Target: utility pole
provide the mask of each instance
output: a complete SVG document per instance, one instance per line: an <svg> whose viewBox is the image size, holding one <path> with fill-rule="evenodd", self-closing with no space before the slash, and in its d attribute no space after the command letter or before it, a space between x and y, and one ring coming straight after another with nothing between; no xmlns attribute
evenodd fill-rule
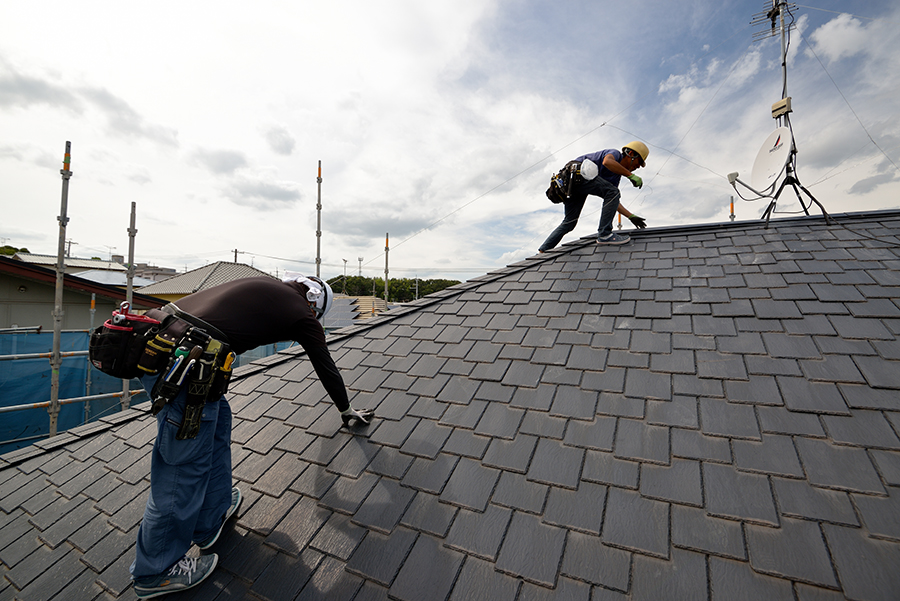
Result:
<svg viewBox="0 0 900 601"><path fill-rule="evenodd" d="M60 172L62 176L61 210L58 218L59 226L58 253L57 258L55 300L53 315L54 321L54 330L51 357L51 397L49 409L49 436L54 437L57 433L58 417L60 409L59 400L59 372L61 365L60 344L63 313L63 296L65 265L64 260L66 227L68 222L67 211L69 180L72 175L70 168L71 141L67 141L65 146L64 163L63 168Z"/></svg>
<svg viewBox="0 0 900 601"><path fill-rule="evenodd" d="M346 294L346 289L347 267L347 259L342 259L344 264L343 286L343 293Z"/></svg>
<svg viewBox="0 0 900 601"><path fill-rule="evenodd" d="M359 272L358 274L361 278L362 276L362 265L363 257L358 257L359 267Z"/></svg>
<svg viewBox="0 0 900 601"><path fill-rule="evenodd" d="M388 264L389 246L389 233L386 233L385 252L385 280L384 299L387 307L388 297L388 280L389 274Z"/></svg>
<svg viewBox="0 0 900 601"><path fill-rule="evenodd" d="M316 276L320 278L321 256L321 212L322 208L321 199L321 188L322 180L321 159L318 162L318 168L317 185L318 189L317 200L317 232L316 230L317 242L316 269Z"/></svg>

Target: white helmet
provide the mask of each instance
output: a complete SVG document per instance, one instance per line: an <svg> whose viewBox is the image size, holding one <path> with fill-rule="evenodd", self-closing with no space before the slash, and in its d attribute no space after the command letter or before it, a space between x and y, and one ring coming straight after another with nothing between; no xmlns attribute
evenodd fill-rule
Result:
<svg viewBox="0 0 900 601"><path fill-rule="evenodd" d="M308 290L306 294L307 301L314 312L317 319L321 320L330 309L333 303L333 293L332 289L328 283L315 276L306 276L296 272L286 271L282 281L285 282L298 282L304 284Z"/></svg>
<svg viewBox="0 0 900 601"><path fill-rule="evenodd" d="M310 276L309 279L320 287L317 291L314 286L307 284L309 289L307 293L307 298L312 305L317 319L321 320L329 311L333 304L333 292L331 286L326 282L315 276Z"/></svg>

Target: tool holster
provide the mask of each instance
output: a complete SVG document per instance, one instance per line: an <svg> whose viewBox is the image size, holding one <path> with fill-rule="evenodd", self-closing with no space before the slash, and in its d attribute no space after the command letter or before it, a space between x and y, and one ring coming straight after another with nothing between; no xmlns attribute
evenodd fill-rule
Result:
<svg viewBox="0 0 900 601"><path fill-rule="evenodd" d="M179 341L172 343L177 346L170 356L166 369L156 382L151 393L153 400L151 412L155 415L186 386L186 399L183 417L176 439L181 440L194 438L198 434L204 405L208 402L217 400L226 392L231 374L231 367L235 356L222 333L212 326L195 317L180 311L171 303L162 309L185 325L184 334ZM213 330L213 336L208 330Z"/></svg>

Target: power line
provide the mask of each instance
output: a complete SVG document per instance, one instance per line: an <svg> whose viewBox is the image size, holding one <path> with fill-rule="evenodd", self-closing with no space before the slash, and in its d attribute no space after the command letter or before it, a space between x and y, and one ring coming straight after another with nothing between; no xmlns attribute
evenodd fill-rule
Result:
<svg viewBox="0 0 900 601"><path fill-rule="evenodd" d="M831 81L857 121L870 140L889 162L894 166L895 170L900 170L897 165L883 149L879 145L872 136L834 79L828 71L818 55L814 50L808 40L801 33L801 37L828 77Z"/></svg>
<svg viewBox="0 0 900 601"><path fill-rule="evenodd" d="M483 273L497 268L497 266L485 267L487 268L474 267L460 268L430 267L405 267L401 268L395 267L391 267L391 271L420 272L424 273L435 272L450 272ZM266 255L249 251L244 251L245 253L258 257L298 264L315 265L315 261L306 261ZM342 264L337 264L321 263L322 266L344 269Z"/></svg>
<svg viewBox="0 0 900 601"><path fill-rule="evenodd" d="M726 82L749 51L749 47L734 63L728 74L721 82L716 90L702 110L697 116L688 129L676 145L674 150L669 153L669 155L654 175L658 175L666 165L675 152L699 120L712 103ZM715 172L708 169L711 172L715 174Z"/></svg>
<svg viewBox="0 0 900 601"><path fill-rule="evenodd" d="M847 13L844 11L837 11L825 9L804 5L799 4L795 4L796 7L803 8L836 14L848 14L850 17L875 21L876 20L883 20L887 21L896 22L896 21L889 20L881 18L877 18L861 16Z"/></svg>

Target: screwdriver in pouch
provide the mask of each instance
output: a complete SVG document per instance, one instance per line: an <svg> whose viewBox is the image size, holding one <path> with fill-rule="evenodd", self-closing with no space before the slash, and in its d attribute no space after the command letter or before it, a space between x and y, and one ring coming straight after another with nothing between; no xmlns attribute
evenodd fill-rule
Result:
<svg viewBox="0 0 900 601"><path fill-rule="evenodd" d="M157 380L152 392L153 402L151 413L155 415L170 401L177 395L178 389L177 378L182 372L187 362L186 360L190 352L188 348L182 345L175 349L164 373Z"/></svg>
<svg viewBox="0 0 900 601"><path fill-rule="evenodd" d="M188 381L188 392L185 404L183 418L176 436L176 440L194 439L199 432L200 422L205 402L205 397L191 394L191 388L193 381L204 376L202 364L197 363L204 351L201 346L195 346L188 357L188 364L179 379L179 387L190 372L194 370L195 366L200 365L195 376Z"/></svg>

